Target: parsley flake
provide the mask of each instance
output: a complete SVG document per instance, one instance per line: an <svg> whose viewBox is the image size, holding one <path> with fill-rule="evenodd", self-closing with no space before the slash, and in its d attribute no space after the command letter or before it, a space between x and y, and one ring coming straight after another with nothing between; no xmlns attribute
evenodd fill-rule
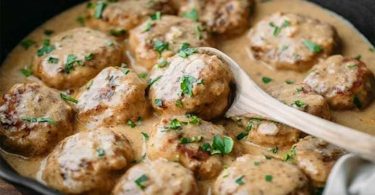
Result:
<svg viewBox="0 0 375 195"><path fill-rule="evenodd" d="M158 107L163 107L163 103L162 99L154 99L154 104Z"/></svg>
<svg viewBox="0 0 375 195"><path fill-rule="evenodd" d="M178 55L183 58L186 58L191 55L198 52L197 48L191 48L189 43L184 42L180 47L179 52L178 50Z"/></svg>
<svg viewBox="0 0 375 195"><path fill-rule="evenodd" d="M126 30L122 29L111 29L109 33L113 36L119 37L125 35L126 34Z"/></svg>
<svg viewBox="0 0 375 195"><path fill-rule="evenodd" d="M145 141L148 141L149 139L149 135L147 133L143 132L141 132L142 135Z"/></svg>
<svg viewBox="0 0 375 195"><path fill-rule="evenodd" d="M231 153L233 149L234 143L231 137L225 136L221 137L220 135L215 135L213 139L212 144L206 143L201 146L201 150L207 152L208 152L212 155L219 154L223 155Z"/></svg>
<svg viewBox="0 0 375 195"><path fill-rule="evenodd" d="M71 102L75 104L79 103L78 102L78 100L69 95L62 93L60 93L60 95L61 99L62 99L67 102Z"/></svg>
<svg viewBox="0 0 375 195"><path fill-rule="evenodd" d="M265 175L265 180L268 182L272 182L273 176L271 175Z"/></svg>
<svg viewBox="0 0 375 195"><path fill-rule="evenodd" d="M95 10L95 15L94 13L95 18L99 19L103 18L102 17L103 12L107 5L107 3L103 1L99 1L96 3Z"/></svg>
<svg viewBox="0 0 375 195"><path fill-rule="evenodd" d="M169 49L169 45L168 42L166 42L159 40L155 40L153 46L154 50L157 52L158 52L159 55L164 51Z"/></svg>
<svg viewBox="0 0 375 195"><path fill-rule="evenodd" d="M30 66L26 67L25 67L21 69L20 68L20 72L26 77L28 77L32 75L33 73L33 72Z"/></svg>
<svg viewBox="0 0 375 195"><path fill-rule="evenodd" d="M25 39L20 42L20 45L25 49L27 49L31 47L31 46L36 44L37 43L33 40L28 38Z"/></svg>
<svg viewBox="0 0 375 195"><path fill-rule="evenodd" d="M151 20L155 21L156 20L160 20L161 18L161 13L162 12L158 11L156 12L150 16Z"/></svg>
<svg viewBox="0 0 375 195"><path fill-rule="evenodd" d="M97 156L101 158L105 156L105 150L103 148L99 148L96 150Z"/></svg>
<svg viewBox="0 0 375 195"><path fill-rule="evenodd" d="M286 20L285 20L281 26L277 26L272 22L268 24L273 28L273 36L277 37L281 32L282 30L283 29L289 26L290 26L290 22Z"/></svg>
<svg viewBox="0 0 375 195"><path fill-rule="evenodd" d="M134 181L137 186L141 189L144 190L146 188L146 184L145 184L149 179L144 173L143 175L139 177Z"/></svg>
<svg viewBox="0 0 375 195"><path fill-rule="evenodd" d="M136 127L136 123L129 119L127 122L127 125L131 127L131 128L135 128Z"/></svg>
<svg viewBox="0 0 375 195"><path fill-rule="evenodd" d="M271 82L272 80L272 78L266 77L264 77L266 76L262 77L262 82L265 84L267 84Z"/></svg>
<svg viewBox="0 0 375 195"><path fill-rule="evenodd" d="M244 179L244 175L241 176L234 181L239 185L241 185L245 184Z"/></svg>
<svg viewBox="0 0 375 195"><path fill-rule="evenodd" d="M193 88L194 84L197 80L197 79L191 76L187 75L188 76L183 76L180 83L180 88L182 92L182 94L187 95L191 97L193 96Z"/></svg>
<svg viewBox="0 0 375 195"><path fill-rule="evenodd" d="M199 18L198 11L194 8L192 9L191 10L184 13L183 12L183 17L190 19L194 21L198 21Z"/></svg>
<svg viewBox="0 0 375 195"><path fill-rule="evenodd" d="M322 47L319 45L309 40L303 40L303 44L313 53L318 53L322 51Z"/></svg>
<svg viewBox="0 0 375 195"><path fill-rule="evenodd" d="M186 144L199 142L203 140L203 137L201 136L194 136L190 138L186 137L182 137L180 140L181 145L182 144Z"/></svg>
<svg viewBox="0 0 375 195"><path fill-rule="evenodd" d="M51 52L55 49L55 46L54 46L50 44L50 40L49 39L45 39L42 44L42 47L41 48L37 50L37 56L40 57Z"/></svg>
<svg viewBox="0 0 375 195"><path fill-rule="evenodd" d="M33 123L47 123L51 125L56 123L53 119L46 117L23 117L22 120L26 122Z"/></svg>
<svg viewBox="0 0 375 195"><path fill-rule="evenodd" d="M56 64L60 61L58 60L60 59L56 58L50 56L47 61L48 61L48 63L52 64Z"/></svg>

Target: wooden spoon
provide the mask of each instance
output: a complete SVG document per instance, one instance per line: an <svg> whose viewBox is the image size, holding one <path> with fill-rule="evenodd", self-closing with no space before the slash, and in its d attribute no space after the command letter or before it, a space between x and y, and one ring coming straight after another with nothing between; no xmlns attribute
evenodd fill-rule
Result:
<svg viewBox="0 0 375 195"><path fill-rule="evenodd" d="M226 114L227 117L239 116L251 113L258 114L262 116L271 118L275 120L300 130L306 133L322 139L347 150L375 163L375 137L365 133L328 121L288 106L275 99L262 90L240 67L237 63L224 53L216 49L207 47L202 47L198 49L201 52L215 55L228 64L235 78L236 90L236 94L233 102Z"/></svg>

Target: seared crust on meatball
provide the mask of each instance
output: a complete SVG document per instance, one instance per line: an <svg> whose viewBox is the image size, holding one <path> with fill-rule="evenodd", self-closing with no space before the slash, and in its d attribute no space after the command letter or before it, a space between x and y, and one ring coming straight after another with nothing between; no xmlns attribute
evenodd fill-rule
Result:
<svg viewBox="0 0 375 195"><path fill-rule="evenodd" d="M188 19L175 16L161 16L161 18L150 21L146 21L130 32L129 42L131 51L134 54L137 64L145 67L149 69L158 62L158 58L166 58L171 56L178 52L184 44L193 47L208 46L210 45L209 36L203 29L200 23L195 22Z"/></svg>
<svg viewBox="0 0 375 195"><path fill-rule="evenodd" d="M174 117L164 117L155 129L151 132L150 139L148 143L148 155L150 159L166 158L166 159L179 162L186 167L193 171L197 177L205 179L212 178L218 175L223 166L223 156L219 155L212 155L203 149L203 146L208 143L212 143L215 136L224 137L224 128L202 120L193 116L178 116Z"/></svg>
<svg viewBox="0 0 375 195"><path fill-rule="evenodd" d="M42 177L47 185L64 193L71 194L79 194L83 193L92 194L105 194L109 192L115 184L116 180L133 159L133 151L127 139L122 135L114 132L108 129L99 129L92 131L80 132L63 140L47 158L46 165Z"/></svg>
<svg viewBox="0 0 375 195"><path fill-rule="evenodd" d="M243 32L249 27L250 21L250 12L254 2L253 0L193 0L181 5L180 10L180 15L199 21L211 32L219 34L232 35L238 34Z"/></svg>
<svg viewBox="0 0 375 195"><path fill-rule="evenodd" d="M249 33L250 48L255 58L273 66L278 69L287 69L299 71L303 71L314 65L318 60L331 54L335 47L337 40L337 34L335 29L330 25L310 17L291 13L275 13L259 22Z"/></svg>
<svg viewBox="0 0 375 195"><path fill-rule="evenodd" d="M311 136L307 136L299 141L295 146L296 156L296 163L313 182L317 186L324 186L330 172L337 159L344 154L344 150L336 146L330 144L320 139Z"/></svg>
<svg viewBox="0 0 375 195"><path fill-rule="evenodd" d="M168 2L170 0L121 0L114 2L104 2L99 0L97 1L93 1L88 4L86 12L87 12L87 17L86 24L90 27L104 31L109 33L113 35L120 36L124 35L127 31L137 26L144 21L151 15L159 11L160 13L165 14L170 14L174 13L174 11ZM124 33L117 34L114 32L122 32Z"/></svg>
<svg viewBox="0 0 375 195"><path fill-rule="evenodd" d="M237 158L235 162L222 172L218 177L213 187L214 194L219 194L223 195L230 194L250 194L255 195L272 194L276 195L295 194L309 194L308 185L308 180L304 174L295 166L289 163L273 159L267 159L263 156L244 155L244 156Z"/></svg>
<svg viewBox="0 0 375 195"><path fill-rule="evenodd" d="M198 193L198 189L197 184L191 171L187 169L178 163L165 160L166 159L159 159L154 161L144 162L136 165L127 171L125 175L121 178L116 186L113 191L113 195L131 195L135 194L156 195L162 194L165 195L194 195Z"/></svg>
<svg viewBox="0 0 375 195"><path fill-rule="evenodd" d="M373 74L362 61L356 59L346 58L340 55L335 55L314 66L310 72L304 80L304 82L312 88L316 92L325 97L330 105L332 109L350 109L356 107L362 109L369 105L375 97L375 79Z"/></svg>
<svg viewBox="0 0 375 195"><path fill-rule="evenodd" d="M238 124L244 128L244 131L237 135L237 139L242 140L245 136L247 141L263 146L272 147L281 147L290 146L298 141L298 140L301 135L300 131L292 127L285 125L281 123L257 116L252 116L250 117L235 117L233 118Z"/></svg>
<svg viewBox="0 0 375 195"><path fill-rule="evenodd" d="M145 95L147 84L146 80L139 78L137 74L134 71L127 68L113 67L108 67L101 71L95 78L82 88L77 97L78 121L85 124L90 124L96 126L110 126L122 124L129 120L135 121L140 117L145 117L147 114L150 107Z"/></svg>
<svg viewBox="0 0 375 195"><path fill-rule="evenodd" d="M54 144L73 132L73 111L71 107L64 102L56 91L38 83L29 83L25 84L17 84L13 86L0 102L0 128L1 146L9 151L26 156L33 156L42 154L54 147Z"/></svg>
<svg viewBox="0 0 375 195"><path fill-rule="evenodd" d="M318 94L311 89L308 85L302 83L300 84L284 84L275 86L270 89L271 95L277 99L285 104L300 110L326 119L330 119L331 115L328 103L327 102L324 97Z"/></svg>
<svg viewBox="0 0 375 195"><path fill-rule="evenodd" d="M80 87L98 73L105 67L119 65L122 59L122 51L120 45L111 37L101 32L87 28L77 28L60 33L49 40L45 40L42 47L38 51L34 61L34 73L46 84L51 87L59 89L67 89Z"/></svg>
<svg viewBox="0 0 375 195"><path fill-rule="evenodd" d="M151 75L151 79L159 79L151 85L149 92L150 99L155 110L159 111L165 114L175 114L194 113L207 120L217 117L223 114L229 103L230 86L233 79L232 74L229 69L228 65L223 62L215 55L201 54L194 54L186 58L181 57L177 55L168 60L169 66L162 68L155 67Z"/></svg>

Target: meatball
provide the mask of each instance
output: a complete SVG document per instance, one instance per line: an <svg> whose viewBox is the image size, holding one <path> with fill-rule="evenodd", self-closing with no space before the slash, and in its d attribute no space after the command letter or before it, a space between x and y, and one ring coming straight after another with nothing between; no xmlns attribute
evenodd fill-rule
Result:
<svg viewBox="0 0 375 195"><path fill-rule="evenodd" d="M339 157L344 154L344 150L340 148L330 144L320 139L311 136L307 136L299 141L295 146L296 155L295 159L297 164L304 172L313 182L317 186L324 186L324 185L333 166Z"/></svg>
<svg viewBox="0 0 375 195"><path fill-rule="evenodd" d="M98 129L93 131L80 132L65 139L61 142L47 158L45 167L42 176L47 185L64 193L71 194L78 194L85 193L90 194L94 193L101 194L107 194L115 184L117 177L123 172L133 159L133 151L127 139L122 135L114 132L108 129Z"/></svg>
<svg viewBox="0 0 375 195"><path fill-rule="evenodd" d="M113 194L116 195L127 195L137 194L156 195L160 194L167 195L193 195L198 193L198 189L197 184L191 171L187 169L178 163L168 161L164 159L160 159L148 162L144 162L136 165L127 171L127 172L120 180L114 189Z"/></svg>
<svg viewBox="0 0 375 195"><path fill-rule="evenodd" d="M346 58L340 55L335 55L316 65L312 69L303 82L308 85L316 92L326 98L331 108L341 110L355 108L362 109L371 103L375 96L375 81L374 74L368 69L364 63L356 59Z"/></svg>
<svg viewBox="0 0 375 195"><path fill-rule="evenodd" d="M327 102L324 97L318 94L307 85L302 83L300 84L286 84L278 85L270 89L271 95L277 99L285 104L300 110L326 119L330 119L331 115L328 103Z"/></svg>
<svg viewBox="0 0 375 195"><path fill-rule="evenodd" d="M151 79L158 80L151 85L149 92L150 99L155 110L167 114L175 114L194 113L207 120L217 117L223 114L229 105L231 86L233 81L233 77L228 65L223 62L215 55L203 54L194 54L185 58L177 55L167 61L170 64L166 67L162 68L155 67L151 74Z"/></svg>
<svg viewBox="0 0 375 195"><path fill-rule="evenodd" d="M221 173L215 182L213 190L215 194L250 194L254 195L271 194L278 194L282 195L287 194L309 194L308 185L308 180L304 174L295 166L289 163L273 159L267 159L263 156L244 155L244 156L237 158L235 162Z"/></svg>
<svg viewBox="0 0 375 195"><path fill-rule="evenodd" d="M121 48L117 42L109 36L101 32L86 28L76 28L61 33L49 39L44 40L43 45L37 52L33 63L34 65L34 73L46 84L51 87L59 89L67 89L79 87L81 86L101 71L104 67L112 65L120 65L122 58L122 52Z"/></svg>
<svg viewBox="0 0 375 195"><path fill-rule="evenodd" d="M180 8L180 15L191 19L195 21L199 21L211 32L218 34L231 35L235 35L243 32L249 28L250 22L250 13L254 4L254 0L193 0L188 3L182 4Z"/></svg>
<svg viewBox="0 0 375 195"><path fill-rule="evenodd" d="M255 59L257 59L273 66L278 69L286 69L300 71L308 69L317 62L320 58L324 58L332 53L335 47L337 38L336 30L331 25L309 17L291 13L275 13L259 22L249 33L249 40L250 48Z"/></svg>
<svg viewBox="0 0 375 195"><path fill-rule="evenodd" d="M161 121L151 133L149 142L148 143L148 157L151 159L165 158L172 161L177 161L194 172L197 177L207 179L217 176L223 167L223 159L224 154L230 154L234 145L232 139L224 135L224 127L215 125L200 119L194 115L189 115L187 116L165 117ZM211 144L215 140L215 142L223 142L223 139L232 143L227 143L228 150L224 151ZM214 155L216 154L223 154L221 155Z"/></svg>
<svg viewBox="0 0 375 195"><path fill-rule="evenodd" d="M238 117L232 118L239 123L238 124L244 128L244 131L239 133L236 137L239 140L246 138L246 140L251 142L262 146L273 147L281 147L290 146L298 141L301 135L300 131L292 127L264 118L254 115L255 116L243 117Z"/></svg>
<svg viewBox="0 0 375 195"><path fill-rule="evenodd" d="M139 25L141 23L154 14L160 14L156 12L159 12L165 14L170 14L174 12L172 8L168 3L169 0L118 0L120 1L113 2L93 1L88 4L86 12L87 17L86 24L90 27L104 31L116 36L124 37L127 31L128 31Z"/></svg>
<svg viewBox="0 0 375 195"><path fill-rule="evenodd" d="M33 156L42 154L48 151L55 146L54 144L73 132L73 110L68 104L61 99L58 92L41 84L35 83L29 83L25 84L17 84L13 86L0 102L0 128L1 146L9 151L26 156Z"/></svg>
<svg viewBox="0 0 375 195"><path fill-rule="evenodd" d="M199 23L192 21L188 19L175 16L162 16L152 21L146 21L130 32L129 43L131 52L134 54L137 64L145 67L149 69L158 62L158 58L166 58L171 56L180 51L185 52L190 47L210 46L208 34L203 29Z"/></svg>
<svg viewBox="0 0 375 195"><path fill-rule="evenodd" d="M132 70L126 68L114 67L108 67L103 70L92 80L86 86L82 87L77 97L78 121L84 124L89 124L95 126L110 126L122 124L129 120L135 121L140 117L146 117L150 107L145 95L147 84L146 80L139 78L137 74Z"/></svg>

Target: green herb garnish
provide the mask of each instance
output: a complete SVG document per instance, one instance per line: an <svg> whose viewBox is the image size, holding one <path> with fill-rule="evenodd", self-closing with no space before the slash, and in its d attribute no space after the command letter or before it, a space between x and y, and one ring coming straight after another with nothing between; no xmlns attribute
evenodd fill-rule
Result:
<svg viewBox="0 0 375 195"><path fill-rule="evenodd" d="M285 83L288 84L294 84L294 81L292 80L286 80Z"/></svg>
<svg viewBox="0 0 375 195"><path fill-rule="evenodd" d="M94 56L94 55L95 54L91 53L89 54L84 57L85 61L89 61L93 60Z"/></svg>
<svg viewBox="0 0 375 195"><path fill-rule="evenodd" d="M219 154L223 155L228 154L233 150L234 143L231 137L225 136L221 137L220 135L215 135L213 139L213 141L211 145L208 143L206 143L201 146L201 150L207 152L208 152L212 155Z"/></svg>
<svg viewBox="0 0 375 195"><path fill-rule="evenodd" d="M278 153L279 148L276 146L271 148L270 147L269 151L275 154Z"/></svg>
<svg viewBox="0 0 375 195"><path fill-rule="evenodd" d="M142 135L145 141L148 141L149 139L149 135L147 133L143 132L141 132Z"/></svg>
<svg viewBox="0 0 375 195"><path fill-rule="evenodd" d="M296 149L294 145L284 156L283 159L285 161L289 161L293 160L296 155Z"/></svg>
<svg viewBox="0 0 375 195"><path fill-rule="evenodd" d="M272 22L268 24L274 29L273 32L273 36L275 36L275 37L279 35L281 33L282 29L286 28L286 27L290 26L290 22L286 20L285 20L281 26L277 26Z"/></svg>
<svg viewBox="0 0 375 195"><path fill-rule="evenodd" d="M175 103L176 107L182 108L183 107L183 103L181 99L178 99L178 101L177 99Z"/></svg>
<svg viewBox="0 0 375 195"><path fill-rule="evenodd" d="M198 125L201 123L201 119L197 116L192 114L186 114L187 118L191 119L189 120L189 124Z"/></svg>
<svg viewBox="0 0 375 195"><path fill-rule="evenodd" d="M154 104L158 107L162 107L163 106L163 102L162 99L154 99Z"/></svg>
<svg viewBox="0 0 375 195"><path fill-rule="evenodd" d="M144 73L140 73L139 72L138 77L142 79L146 79L148 74L146 73L148 72L142 72Z"/></svg>
<svg viewBox="0 0 375 195"><path fill-rule="evenodd" d="M166 67L169 63L167 60L164 59L160 61L155 65L159 68L162 68Z"/></svg>
<svg viewBox="0 0 375 195"><path fill-rule="evenodd" d="M122 36L126 34L126 30L122 29L111 29L109 33L113 36L120 37L118 36Z"/></svg>
<svg viewBox="0 0 375 195"><path fill-rule="evenodd" d="M103 18L102 17L103 12L107 5L107 3L103 1L98 1L96 2L95 11L95 15L94 13L95 18L99 19Z"/></svg>
<svg viewBox="0 0 375 195"><path fill-rule="evenodd" d="M187 75L188 76L183 76L180 83L180 88L182 92L182 94L187 95L191 97L193 96L193 88L194 84L197 80L197 79L191 76Z"/></svg>
<svg viewBox="0 0 375 195"><path fill-rule="evenodd" d="M149 178L144 174L138 178L134 181L137 186L141 189L144 190L146 188L146 184L145 184L148 180Z"/></svg>
<svg viewBox="0 0 375 195"><path fill-rule="evenodd" d="M161 80L159 79L163 76L159 76L153 79L150 79L148 82L148 86L152 86L153 84L159 80Z"/></svg>
<svg viewBox="0 0 375 195"><path fill-rule="evenodd" d="M50 44L50 40L49 39L45 39L42 44L42 47L41 48L37 50L37 56L40 57L51 52L55 49L55 46L54 46Z"/></svg>
<svg viewBox="0 0 375 195"><path fill-rule="evenodd" d="M60 59L56 58L50 56L47 61L48 61L48 63L52 64L56 64L60 61L58 60Z"/></svg>
<svg viewBox="0 0 375 195"><path fill-rule="evenodd" d="M68 74L72 71L74 70L74 65L75 63L82 64L82 61L76 59L78 58L74 55L73 54L69 54L67 57L66 62L64 66L64 72Z"/></svg>
<svg viewBox="0 0 375 195"><path fill-rule="evenodd" d="M167 127L167 129L177 130L182 128L183 125L187 123L180 121L177 119L172 119Z"/></svg>
<svg viewBox="0 0 375 195"><path fill-rule="evenodd" d="M33 73L33 72L30 66L29 67L25 67L21 69L20 70L21 73L26 77L28 77L32 75Z"/></svg>
<svg viewBox="0 0 375 195"><path fill-rule="evenodd" d="M76 19L77 22L82 26L86 25L85 24L85 18L82 16L78 16Z"/></svg>
<svg viewBox="0 0 375 195"><path fill-rule="evenodd" d="M33 123L47 123L51 125L56 123L53 119L46 117L23 117L22 120L26 122Z"/></svg>
<svg viewBox="0 0 375 195"><path fill-rule="evenodd" d="M266 76L262 77L262 82L265 84L267 84L271 82L272 80L272 78L266 77L264 77Z"/></svg>
<svg viewBox="0 0 375 195"><path fill-rule="evenodd" d="M198 11L194 8L192 9L191 10L184 13L183 12L183 17L190 19L194 21L198 21L199 18Z"/></svg>
<svg viewBox="0 0 375 195"><path fill-rule="evenodd" d="M27 49L31 47L31 46L36 44L37 43L33 40L28 38L25 39L20 42L20 45L25 49Z"/></svg>
<svg viewBox="0 0 375 195"><path fill-rule="evenodd" d="M244 180L244 175L241 176L234 181L239 185L242 185L246 183L244 182L243 178Z"/></svg>
<svg viewBox="0 0 375 195"><path fill-rule="evenodd" d="M78 102L78 100L69 95L62 93L60 93L60 97L65 101L67 102L71 102L75 104L79 103Z"/></svg>
<svg viewBox="0 0 375 195"><path fill-rule="evenodd" d="M121 71L126 75L131 71L127 68L120 68Z"/></svg>
<svg viewBox="0 0 375 195"><path fill-rule="evenodd" d="M184 42L180 47L179 52L178 50L178 55L183 58L186 58L191 55L198 52L197 48L191 48L189 43Z"/></svg>
<svg viewBox="0 0 375 195"><path fill-rule="evenodd" d="M135 128L136 127L136 123L129 119L127 122L127 125L131 127L131 128Z"/></svg>
<svg viewBox="0 0 375 195"><path fill-rule="evenodd" d="M158 52L159 55L164 51L169 49L169 45L168 42L166 42L159 40L155 40L154 43L153 47L156 52Z"/></svg>
<svg viewBox="0 0 375 195"><path fill-rule="evenodd" d="M304 40L303 43L310 51L314 53L318 53L322 51L322 47L319 45L309 40Z"/></svg>
<svg viewBox="0 0 375 195"><path fill-rule="evenodd" d="M98 157L104 157L105 155L105 150L102 148L98 148L96 151Z"/></svg>
<svg viewBox="0 0 375 195"><path fill-rule="evenodd" d="M201 136L195 136L188 138L189 137L184 137L180 138L180 143L182 144L186 144L199 142L203 140L203 137Z"/></svg>
<svg viewBox="0 0 375 195"><path fill-rule="evenodd" d="M161 18L161 13L162 12L158 11L156 12L150 16L151 20L155 21L156 20L160 20Z"/></svg>
<svg viewBox="0 0 375 195"><path fill-rule="evenodd" d="M271 175L265 175L265 180L268 182L272 182L273 176Z"/></svg>
<svg viewBox="0 0 375 195"><path fill-rule="evenodd" d="M293 102L292 105L294 107L295 107L303 109L307 106L304 102L300 100L297 100Z"/></svg>

